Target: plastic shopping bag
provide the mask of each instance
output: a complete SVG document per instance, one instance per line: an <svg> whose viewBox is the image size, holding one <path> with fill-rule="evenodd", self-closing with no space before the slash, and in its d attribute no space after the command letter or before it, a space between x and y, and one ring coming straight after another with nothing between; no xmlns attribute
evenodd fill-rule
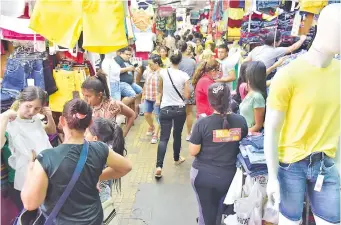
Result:
<svg viewBox="0 0 341 225"><path fill-rule="evenodd" d="M278 224L279 220L279 204L268 199L268 200L265 207L264 211L263 220L274 224Z"/></svg>
<svg viewBox="0 0 341 225"><path fill-rule="evenodd" d="M243 173L241 169L239 168L238 167L234 177L227 194L225 200L224 199L224 204L229 205L234 204L236 200L241 198L242 189L243 177Z"/></svg>
<svg viewBox="0 0 341 225"><path fill-rule="evenodd" d="M264 196L262 191L263 187L256 181L253 186L249 197L250 201L253 202L254 207L251 213L250 220L248 224L249 225L262 225L262 218L263 200Z"/></svg>
<svg viewBox="0 0 341 225"><path fill-rule="evenodd" d="M237 215L235 213L234 215L230 215L226 218L224 220L224 224L227 225L238 225L237 219Z"/></svg>
<svg viewBox="0 0 341 225"><path fill-rule="evenodd" d="M254 203L250 201L249 197L245 198L238 199L235 203L234 208L237 218L237 224L240 225L248 225L250 220L251 214L254 208Z"/></svg>

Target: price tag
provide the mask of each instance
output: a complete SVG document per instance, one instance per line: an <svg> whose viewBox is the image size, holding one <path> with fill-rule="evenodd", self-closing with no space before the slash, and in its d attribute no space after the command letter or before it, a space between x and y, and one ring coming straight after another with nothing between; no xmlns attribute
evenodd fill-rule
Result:
<svg viewBox="0 0 341 225"><path fill-rule="evenodd" d="M34 79L27 79L27 85L30 86L34 86Z"/></svg>
<svg viewBox="0 0 341 225"><path fill-rule="evenodd" d="M315 185L315 186L314 190L318 192L320 192L322 188L324 179L324 176L320 174L320 176L319 174Z"/></svg>

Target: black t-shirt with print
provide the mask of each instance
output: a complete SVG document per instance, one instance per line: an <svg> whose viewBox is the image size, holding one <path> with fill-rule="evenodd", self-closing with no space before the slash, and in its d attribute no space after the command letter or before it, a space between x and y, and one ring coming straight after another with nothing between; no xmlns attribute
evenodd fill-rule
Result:
<svg viewBox="0 0 341 225"><path fill-rule="evenodd" d="M98 225L103 223L103 212L98 190L96 186L103 169L106 163L109 151L107 145L101 142L90 142L87 160L79 178L69 196L57 216L56 220L56 224L71 225ZM43 212L49 215L65 189L71 178L78 162L83 145L69 144L62 144L57 147L45 150L38 155L37 158L47 175L49 180L48 188L46 198L42 206Z"/></svg>
<svg viewBox="0 0 341 225"><path fill-rule="evenodd" d="M230 129L224 133L226 136L226 132L230 134L229 138L219 138L218 132L223 129L223 116L216 114L212 114L212 115L198 120L193 129L191 137L190 142L197 145L201 145L201 149L199 153L193 163L193 167L197 169L216 169L214 168L228 169L235 168L236 164L237 156L239 152L239 141L248 135L248 130L247 124L245 119L240 115L232 113L232 114L227 115L227 119L230 126ZM233 140L226 140L231 139Z"/></svg>

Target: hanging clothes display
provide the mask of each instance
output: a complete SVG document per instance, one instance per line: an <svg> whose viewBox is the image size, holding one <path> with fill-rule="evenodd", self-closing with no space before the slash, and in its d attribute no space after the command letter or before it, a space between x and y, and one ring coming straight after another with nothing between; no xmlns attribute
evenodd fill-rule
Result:
<svg viewBox="0 0 341 225"><path fill-rule="evenodd" d="M84 66L74 66L71 64L60 64L57 68L53 70L53 76L55 80L58 91L53 94L49 96L49 103L50 109L54 112L62 112L64 104L71 99L76 98L81 96L81 86L83 82L84 82L86 78L86 74L84 70Z"/></svg>
<svg viewBox="0 0 341 225"><path fill-rule="evenodd" d="M319 14L322 9L327 5L328 5L328 0L313 0L315 1L309 0L300 0L300 6L301 4L300 11L302 11L307 12L315 14Z"/></svg>
<svg viewBox="0 0 341 225"><path fill-rule="evenodd" d="M125 34L124 19L125 19L123 2L119 0L97 1L74 0L66 1L42 0L38 0L36 4L30 20L30 28L58 45L68 48L73 48L77 42L82 31L84 39L83 44L83 48L91 52L95 52L103 54L115 51L128 45L127 39Z"/></svg>

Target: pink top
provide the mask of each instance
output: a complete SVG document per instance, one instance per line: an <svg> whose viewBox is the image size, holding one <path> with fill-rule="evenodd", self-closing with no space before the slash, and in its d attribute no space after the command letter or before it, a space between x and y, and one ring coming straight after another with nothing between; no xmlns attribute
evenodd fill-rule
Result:
<svg viewBox="0 0 341 225"><path fill-rule="evenodd" d="M240 94L241 98L242 101L246 96L248 93L247 87L247 83L243 82L245 83L243 83L239 86L239 90L238 90Z"/></svg>

